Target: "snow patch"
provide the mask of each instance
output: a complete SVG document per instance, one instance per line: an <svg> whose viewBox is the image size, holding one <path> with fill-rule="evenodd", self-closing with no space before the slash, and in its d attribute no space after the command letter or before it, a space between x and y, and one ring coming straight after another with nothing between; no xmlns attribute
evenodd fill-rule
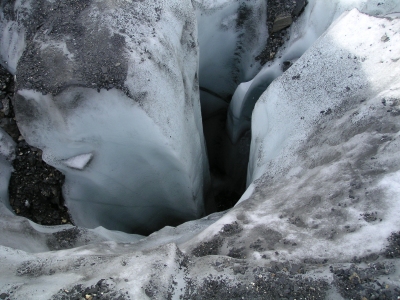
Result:
<svg viewBox="0 0 400 300"><path fill-rule="evenodd" d="M74 169L83 170L92 159L93 158L93 154L91 153L86 153L88 154L83 154L64 160L63 163L67 166Z"/></svg>

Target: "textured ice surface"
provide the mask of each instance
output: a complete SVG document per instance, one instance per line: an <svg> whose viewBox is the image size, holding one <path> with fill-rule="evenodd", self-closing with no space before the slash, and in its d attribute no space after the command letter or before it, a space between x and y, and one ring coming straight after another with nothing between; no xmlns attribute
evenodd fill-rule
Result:
<svg viewBox="0 0 400 300"><path fill-rule="evenodd" d="M400 50L397 46L400 42L400 23L398 19L373 18L353 10L342 15L332 27L287 71L271 84L255 106L252 122L252 141L248 177L254 191L249 199L236 206L238 213L244 215L250 224L244 226L244 236L259 226L279 232L283 240L287 240L289 247L277 246L281 257L291 259L304 257L325 258L340 260L379 251L390 233L399 229L399 197L394 194L400 163L397 153L399 132L398 118L400 82ZM234 214L234 210L227 215Z"/></svg>
<svg viewBox="0 0 400 300"><path fill-rule="evenodd" d="M10 207L8 200L8 185L12 170L11 162L15 157L15 143L9 135L0 127L0 202L8 208Z"/></svg>
<svg viewBox="0 0 400 300"><path fill-rule="evenodd" d="M390 234L400 231L400 159L399 154L400 118L400 19L373 18L354 10L341 16L290 69L272 83L256 105L253 117L251 159L249 175L250 187L238 205L227 212L183 224L175 228L167 227L139 241L122 234L108 235L109 231L99 228L90 234L75 227L47 228L35 225L20 217L3 215L0 205L0 266L0 292L13 298L62 299L75 291L80 283L85 289L105 278L109 291L128 295L133 299L204 299L279 299L292 297L337 299L362 298L348 295L353 292L368 293L366 284L391 295L385 298L397 299L399 295L400 269L399 258L389 259L385 252ZM113 100L114 91L96 93L100 109L110 110L101 97ZM81 149L69 157L92 153L93 149ZM85 169L95 165L96 151L92 160ZM335 273L335 269L346 269L347 273ZM42 95L30 93L33 101Z"/></svg>
<svg viewBox="0 0 400 300"><path fill-rule="evenodd" d="M360 29L347 32L346 26L351 26L345 22L352 15L356 14L354 9L349 16L341 15L345 20L336 25L314 44L312 49L308 51L278 80L272 83L271 88L264 93L257 104L253 116L252 146L248 176L249 183L258 178L264 173L268 163L268 171L273 176L281 170L294 166L293 159L294 151L309 135L315 128L316 124L336 111L346 109L349 101L362 101L377 96L379 92L390 88L398 83L397 73L399 69L397 57L400 57L400 50L396 49L398 41L396 24L392 30L386 29L387 23L391 25L390 21L381 18L381 24L370 26L368 17L357 17ZM278 156L283 157L276 166L269 162ZM366 29L367 37L363 36L359 33L362 29ZM317 59L323 55L328 59L323 60ZM305 91L311 91L308 95L304 95Z"/></svg>
<svg viewBox="0 0 400 300"><path fill-rule="evenodd" d="M81 88L74 88L73 92L83 100L88 100L75 113L68 116L67 122L59 122L60 112L56 110L46 111L51 97L22 90L19 94L23 99L25 107L31 104L49 118L30 121L27 127L20 124L21 131L26 136L29 143L34 144L38 142L32 139L34 133L31 128L41 128L40 143L35 145L43 148L43 159L63 171L66 175L64 190L67 205L75 221L82 226L92 228L101 225L110 228L119 228L129 230L146 225L149 219L156 223L163 222L163 216L178 217L185 219L196 218L199 204L194 201L200 197L196 194L192 195L192 188L198 179L191 178L182 156L180 157L172 151L166 152L171 143L160 131L156 124L130 99L123 94L115 90L97 92L91 89ZM80 153L94 153L91 162L82 170L80 168L89 156ZM70 95L68 90L58 97L64 99ZM180 198L190 200L187 204L179 203ZM52 124L48 131L41 125ZM65 126L65 129L53 130L58 126ZM112 124L111 120L119 120Z"/></svg>
<svg viewBox="0 0 400 300"><path fill-rule="evenodd" d="M15 143L9 135L1 128L0 129L0 156L9 161L11 161L14 159L15 153L14 155L15 147Z"/></svg>
<svg viewBox="0 0 400 300"><path fill-rule="evenodd" d="M43 0L34 2L24 1L3 7L3 23L17 22L24 27L26 46L16 68L17 93L14 103L16 118L22 134L30 144L43 149L43 159L66 174L63 194L75 224L89 228L102 227L132 232L149 233L166 225L173 225L202 216L204 212L203 199L208 186L208 170L202 129L198 87L198 62L197 25L191 1L157 1L153 2L121 1L91 1L79 3L61 3ZM14 65L10 57L20 56L20 47L8 42L1 57ZM1 26L8 33L1 36L8 41L8 35L17 34L18 29ZM23 21L18 18L20 13L24 15Z"/></svg>
<svg viewBox="0 0 400 300"><path fill-rule="evenodd" d="M278 52L275 60L268 63L262 69L250 82L242 83L235 92L229 109L228 120L228 133L232 141L236 143L246 130L250 129L251 121L251 116L255 103L273 80L282 74L283 61L294 61L302 55L325 31L344 11L356 8L360 11L368 14L382 17L400 11L400 3L395 0L382 1L374 0L353 0L325 1L309 0L305 10L299 18L289 29L289 34L290 38Z"/></svg>

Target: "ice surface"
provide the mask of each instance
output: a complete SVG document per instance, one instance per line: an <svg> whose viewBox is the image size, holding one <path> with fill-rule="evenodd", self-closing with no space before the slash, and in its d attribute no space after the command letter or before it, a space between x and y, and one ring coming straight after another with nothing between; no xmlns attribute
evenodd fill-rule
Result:
<svg viewBox="0 0 400 300"><path fill-rule="evenodd" d="M342 21L340 25L335 25L333 29L324 34L322 42L313 44L313 51L309 50L302 56L302 60L295 63L296 68L290 68L280 80L272 83L271 88L264 93L257 104L260 108L254 111L252 122L254 127L252 141L252 146L248 176L248 183L260 177L265 171L265 165L269 164L268 169L272 172L278 172L294 164L289 158L300 142L304 141L310 130L314 130L315 123L338 108L343 106L344 96L354 99L362 99L370 93L375 94L391 85L397 81L396 75L398 70L396 58L400 53L396 51L394 46L397 42L397 36L393 33L393 39L385 43L380 40L387 32L384 28L370 27L368 18L359 18L360 31L366 27L368 38L362 36L354 29L353 34L347 33L346 22ZM269 162L279 155L283 158L275 168ZM330 57L329 61L316 60L315 57L321 57L321 52ZM305 98L303 94L305 90L312 90L312 94ZM393 72L388 73L388 68L393 68ZM380 52L378 57L371 54ZM340 63L340 68L334 67Z"/></svg>
<svg viewBox="0 0 400 300"><path fill-rule="evenodd" d="M8 185L10 176L13 169L11 163L15 156L15 143L9 135L0 127L0 204L2 203L5 207L9 208L10 207L8 199Z"/></svg>
<svg viewBox="0 0 400 300"><path fill-rule="evenodd" d="M17 94L14 105L18 124L23 135L29 143L43 150L43 159L63 172L66 176L63 194L74 221L77 225L89 228L102 227L131 232L149 233L166 225L176 225L184 221L199 218L204 214L204 194L208 188L208 169L201 120L197 72L198 66L197 24L191 1L126 2L95 1L86 7L70 5L59 6L41 1L31 4L31 9L17 5L13 8L17 14L21 11L30 22L23 22L26 42L26 47L17 67ZM40 14L41 5L54 5L55 22L49 24ZM7 42L4 56L18 57L20 49ZM8 41L18 30L7 25L4 29L8 33L1 36ZM70 26L70 14L74 15L75 26ZM3 23L14 16L10 14L2 17Z"/></svg>
<svg viewBox="0 0 400 300"><path fill-rule="evenodd" d="M31 0L18 0L13 3L11 2L1 4L3 6L0 12L0 63L11 73L15 75L18 61L22 55L23 52L26 45L25 43L26 33L24 28L21 23L24 22L31 11ZM15 20L8 15L3 13L6 10L17 12Z"/></svg>
<svg viewBox="0 0 400 300"><path fill-rule="evenodd" d="M263 256L268 260L300 262L306 260L323 262L326 258L330 263L350 261L354 256L362 257L374 253L380 253L387 243L388 236L400 229L398 190L397 180L400 168L400 160L398 156L399 138L398 114L400 93L400 51L397 46L400 42L400 19L374 18L353 10L343 14L289 70L271 84L256 104L252 120L252 139L248 178L250 186L237 205L215 223L180 247L187 253L199 251L199 247L219 247L218 254L259 259ZM227 227L233 232L228 234L224 233Z"/></svg>
<svg viewBox="0 0 400 300"><path fill-rule="evenodd" d="M192 166L188 157L186 166L183 154L179 157L170 144L170 140L165 137L153 120L125 95L117 90L102 91L98 92L88 88L74 88L64 92L54 100L58 101L79 96L84 102L74 114L63 116L63 112L51 105L52 97L25 90L19 91L19 105L30 106L43 114L42 118L35 119L26 124L19 122L21 131L28 142L43 149L43 159L66 174L64 193L67 204L75 222L85 227L92 228L99 226L129 231L133 231L135 227L157 227L166 222L165 217L188 219L198 217L201 210L202 192L198 176L191 175L194 169L201 168L201 160L196 161L198 165ZM37 136L32 130L40 129L41 134ZM84 166L91 159L90 165ZM154 220L149 224L146 220Z"/></svg>
<svg viewBox="0 0 400 300"><path fill-rule="evenodd" d="M394 12L400 11L400 2L392 0L382 2L378 1L356 0L324 1L309 0L304 12L294 24L289 29L289 39L277 54L275 60L266 64L263 68L251 81L246 83L246 86L239 86L231 103L228 114L229 114L228 133L232 141L236 143L246 130L250 129L250 122L251 116L255 103L273 80L282 74L283 61L292 61L300 57L325 31L344 11L356 8L363 12L371 15L384 16Z"/></svg>
<svg viewBox="0 0 400 300"><path fill-rule="evenodd" d="M0 203L0 291L15 299L44 298L64 299L82 283L84 289L104 279L109 291L128 295L133 299L225 298L230 299L232 294L242 297L273 299L269 288L283 284L294 294L293 279L298 290L307 289L307 295L318 289L327 293L326 299L346 298L336 281L333 269L354 266L380 271L378 283L394 297L400 296L394 290L400 283L400 259L387 259L384 253L389 235L400 230L400 159L398 150L400 146L400 58L400 19L373 18L353 10L337 18L335 23L296 62L288 71L274 81L262 95L253 112L251 157L249 176L250 187L234 209L175 227L166 227L139 241L137 236L111 232L103 228L88 231L75 227L46 228L10 214L6 215ZM93 153L92 161L82 170L68 169L77 179L99 178L96 165L104 157L111 160L108 174L130 160L119 161L121 148L133 155L131 149L153 143L155 149L169 149L165 132L148 113L149 106L137 110L141 103L132 103L128 96L116 89L95 91L86 87L74 87L59 95L65 102L37 92L21 89L20 97L46 116L48 131L40 121L33 119L31 125L23 128L38 142L51 145L44 149L45 159L67 170L62 161L84 154ZM385 13L398 2L382 1L380 6L374 1L362 3L372 12ZM81 113L65 114L62 108L69 99L94 99L78 102ZM359 1L321 2L327 5L361 5ZM156 157L146 146L143 160ZM165 161L154 161L162 168L170 168ZM117 115L122 126L108 121ZM38 139L33 130L43 130L43 136ZM316 278L324 281L330 286L319 286ZM57 136L51 129L62 127ZM105 143L106 137L112 137L113 143ZM80 97L71 97L71 93L78 93ZM206 1L210 5L222 2ZM116 129L123 130L115 137ZM176 152L167 150L172 157Z"/></svg>
<svg viewBox="0 0 400 300"><path fill-rule="evenodd" d="M25 44L24 30L14 22L6 22L2 19L2 24L0 24L0 29L3 31L1 35L0 42L0 52L1 64L12 74L16 74L16 69L17 63L22 54Z"/></svg>
<svg viewBox="0 0 400 300"><path fill-rule="evenodd" d="M235 89L240 82L247 81L253 78L260 68L259 63L255 60L255 56L259 54L264 46L268 35L266 23L266 2L258 0L244 1L234 1L230 0L220 1L212 1L196 0L194 3L197 16L199 31L200 61L199 63L200 85L226 99L232 96Z"/></svg>
<svg viewBox="0 0 400 300"><path fill-rule="evenodd" d="M309 256L333 259L341 259L369 252L379 252L390 233L400 228L398 212L400 203L394 193L398 186L394 182L397 177L400 160L395 155L399 136L396 115L399 97L400 77L399 57L400 29L400 20L373 18L353 10L342 15L330 29L286 72L271 84L255 106L252 121L252 141L248 177L252 192L250 198L236 206L238 212L245 210L251 225L244 226L249 230L262 226L278 231L284 239L301 246L278 251L285 259ZM378 218L367 218L371 212L376 213ZM252 203L251 212L246 207L246 201ZM391 39L382 41L385 34ZM357 247L361 242L364 248Z"/></svg>
<svg viewBox="0 0 400 300"><path fill-rule="evenodd" d="M0 155L5 159L9 161L11 161L14 159L15 155L15 143L9 135L0 127Z"/></svg>
<svg viewBox="0 0 400 300"><path fill-rule="evenodd" d="M63 162L66 166L72 168L80 170L83 170L90 161L92 159L93 155L92 153L88 153L86 154L82 154L68 159Z"/></svg>

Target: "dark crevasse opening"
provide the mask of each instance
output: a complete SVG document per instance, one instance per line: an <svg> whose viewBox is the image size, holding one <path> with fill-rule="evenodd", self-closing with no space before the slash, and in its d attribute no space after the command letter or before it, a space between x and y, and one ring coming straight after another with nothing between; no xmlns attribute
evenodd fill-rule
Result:
<svg viewBox="0 0 400 300"><path fill-rule="evenodd" d="M253 80L264 65L278 57L278 51L289 37L289 28L293 21L297 19L308 2L304 0L293 1L281 0L258 1L239 1L228 6L223 6L209 11L203 7L198 14L200 57L200 97L202 109L202 120L212 181L212 189L211 193L215 200L217 212L233 207L246 189L247 167L249 160L251 137L251 117L254 106L260 96L274 79L290 67L291 61L285 61L273 75L263 76L259 79ZM214 26L212 30L207 30L210 26Z"/></svg>
<svg viewBox="0 0 400 300"><path fill-rule="evenodd" d="M228 105L222 106L222 107L212 114L203 117L203 127L206 144L211 176L211 194L214 199L216 211L222 211L233 207L246 189L246 178L251 136L249 129L236 144L232 143L227 133L227 119ZM201 90L202 97L209 97L210 93ZM229 103L230 99L223 99L221 96L218 101Z"/></svg>

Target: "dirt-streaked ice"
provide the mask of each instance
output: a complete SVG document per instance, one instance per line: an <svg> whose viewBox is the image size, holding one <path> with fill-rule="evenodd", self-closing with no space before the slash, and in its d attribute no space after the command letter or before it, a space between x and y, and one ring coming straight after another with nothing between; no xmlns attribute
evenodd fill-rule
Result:
<svg viewBox="0 0 400 300"><path fill-rule="evenodd" d="M82 284L85 289L105 278L111 291L125 294L134 299L207 299L213 297L220 299L280 299L286 295L306 298L347 299L350 292L365 293L383 291L395 300L399 295L400 261L385 254L390 234L400 231L400 155L400 19L369 16L354 9L338 16L345 9L360 7L366 12L383 14L395 12L398 7L397 1L380 1L379 7L377 1L318 1L335 18L327 19L308 13L318 8L316 1L310 1L304 16L293 28L306 22L305 32L322 25L321 33L316 41L282 76L263 82L262 76L257 79L269 86L255 105L252 120L252 140L248 179L249 188L237 205L228 211L185 223L175 228L167 227L145 238L110 232L104 229L88 230L77 227L44 228L12 215L0 204L0 266L0 291L18 299L30 298L61 299ZM61 163L71 157L92 153L94 157L82 172L88 172L95 167L96 158L117 160L118 156L99 156L113 151L121 139L113 135L117 126L94 128L85 124L92 118L107 125L106 113L117 114L123 123L141 130L137 135L158 148L169 141L145 111L134 108L127 109L128 97L116 90L98 91L83 88L75 89L83 97L94 95L98 105L87 120L78 116L64 119L51 105L46 106L53 111L48 123L69 128L63 131L82 138L65 149L56 148L60 141L69 140L67 135L43 135L40 141L47 141L61 156L44 155L46 160ZM26 101L45 106L50 96L30 91L25 93ZM82 113L93 107L89 100L80 106ZM113 142L105 145L99 137L114 137ZM92 132L91 137L83 137L82 126ZM353 272L341 276L336 269ZM127 116L137 117L129 124ZM355 284L364 288L349 290ZM71 170L75 176L82 171ZM322 32L336 19L326 32ZM57 138L54 146L49 142ZM169 167L164 163L156 167ZM125 139L129 134L121 132Z"/></svg>

